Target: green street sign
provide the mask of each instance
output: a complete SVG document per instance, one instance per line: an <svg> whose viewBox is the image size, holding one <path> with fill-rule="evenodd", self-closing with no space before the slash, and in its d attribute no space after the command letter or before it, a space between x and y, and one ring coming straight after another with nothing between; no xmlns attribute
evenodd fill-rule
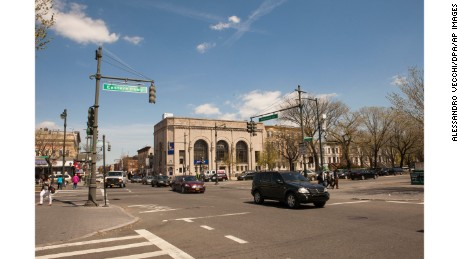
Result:
<svg viewBox="0 0 460 259"><path fill-rule="evenodd" d="M313 139L313 137L304 137L303 141L306 142L311 142Z"/></svg>
<svg viewBox="0 0 460 259"><path fill-rule="evenodd" d="M103 86L103 90L110 91L124 92L137 93L146 93L148 92L146 86L139 86L121 85L106 83L104 83Z"/></svg>
<svg viewBox="0 0 460 259"><path fill-rule="evenodd" d="M278 114L273 114L271 115L259 118L259 122L260 122L264 121L278 118Z"/></svg>

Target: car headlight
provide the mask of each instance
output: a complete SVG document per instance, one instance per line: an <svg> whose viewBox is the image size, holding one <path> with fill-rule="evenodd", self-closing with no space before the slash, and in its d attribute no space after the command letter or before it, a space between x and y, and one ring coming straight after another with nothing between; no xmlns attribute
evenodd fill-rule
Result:
<svg viewBox="0 0 460 259"><path fill-rule="evenodd" d="M190 187L190 185L189 184L185 184L185 187Z"/></svg>
<svg viewBox="0 0 460 259"><path fill-rule="evenodd" d="M298 192L303 194L308 193L309 193L308 189L307 189L303 187L302 187L298 189Z"/></svg>

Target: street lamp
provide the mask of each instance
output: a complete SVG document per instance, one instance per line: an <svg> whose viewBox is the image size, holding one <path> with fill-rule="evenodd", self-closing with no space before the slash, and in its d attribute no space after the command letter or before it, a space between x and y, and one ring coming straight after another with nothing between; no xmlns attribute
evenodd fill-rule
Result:
<svg viewBox="0 0 460 259"><path fill-rule="evenodd" d="M222 128L226 128L226 126L227 125L223 124L219 126L217 126L217 123L215 123L215 166L216 164L215 170L216 178L215 185L218 185L218 176L217 172L218 168L217 162L218 164L217 155L217 128L219 127Z"/></svg>
<svg viewBox="0 0 460 259"><path fill-rule="evenodd" d="M63 156L62 173L62 177L64 181L65 179L64 171L65 167L65 151L66 133L66 127L67 111L68 110L64 109L63 113L60 114L60 118L64 120L64 131L63 148Z"/></svg>

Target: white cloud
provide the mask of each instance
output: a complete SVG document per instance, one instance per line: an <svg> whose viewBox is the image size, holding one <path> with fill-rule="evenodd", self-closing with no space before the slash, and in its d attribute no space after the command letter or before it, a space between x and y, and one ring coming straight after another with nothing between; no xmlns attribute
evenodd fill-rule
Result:
<svg viewBox="0 0 460 259"><path fill-rule="evenodd" d="M44 128L42 129L47 128L53 130L60 129L64 127L61 125L60 126L55 123L57 122L49 121L44 121L36 125L36 129Z"/></svg>
<svg viewBox="0 0 460 259"><path fill-rule="evenodd" d="M392 81L391 84L396 86L400 86L407 82L407 81L406 77L401 76L397 75L392 77Z"/></svg>
<svg viewBox="0 0 460 259"><path fill-rule="evenodd" d="M136 36L131 37L129 36L125 36L122 38L126 41L131 43L135 45L138 45L143 39L142 37Z"/></svg>
<svg viewBox="0 0 460 259"><path fill-rule="evenodd" d="M211 48L215 47L217 45L214 43L209 43L205 42L200 44L196 47L196 49L197 51L202 54L206 52Z"/></svg>
<svg viewBox="0 0 460 259"><path fill-rule="evenodd" d="M98 44L116 42L120 37L115 33L110 33L108 28L103 20L99 19L95 19L88 17L84 11L87 6L75 3L70 3L70 10L66 11L67 5L61 1L56 1L53 12L54 12L56 21L55 25L50 28L58 34L70 39L78 43L83 44L93 43Z"/></svg>
<svg viewBox="0 0 460 259"><path fill-rule="evenodd" d="M228 18L228 23L219 22L218 24L212 25L210 27L211 29L220 31L221 30L233 27L235 27L236 24L240 23L240 18L236 16L232 16Z"/></svg>
<svg viewBox="0 0 460 259"><path fill-rule="evenodd" d="M279 107L273 105L281 102L281 91L271 91L263 92L258 90L254 90L242 96L241 97L243 103L241 104L238 112L241 118L248 118L255 115L259 114L262 112L268 112L278 109ZM271 108L271 110L266 109Z"/></svg>
<svg viewBox="0 0 460 259"><path fill-rule="evenodd" d="M194 109L194 113L196 114L211 115L220 114L220 110L212 104L203 104L198 106Z"/></svg>

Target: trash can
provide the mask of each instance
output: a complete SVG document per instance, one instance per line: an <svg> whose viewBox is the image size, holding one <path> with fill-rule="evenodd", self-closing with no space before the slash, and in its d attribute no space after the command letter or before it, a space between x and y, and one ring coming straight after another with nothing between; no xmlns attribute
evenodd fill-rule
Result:
<svg viewBox="0 0 460 259"><path fill-rule="evenodd" d="M422 170L414 170L414 171L410 173L411 180L411 184L414 185L424 185L424 171Z"/></svg>

